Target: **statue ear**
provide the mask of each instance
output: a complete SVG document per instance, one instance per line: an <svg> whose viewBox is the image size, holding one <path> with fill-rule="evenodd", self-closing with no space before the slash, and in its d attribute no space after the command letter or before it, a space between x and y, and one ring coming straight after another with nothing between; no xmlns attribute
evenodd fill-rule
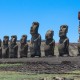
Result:
<svg viewBox="0 0 80 80"><path fill-rule="evenodd" d="M80 12L78 12L78 20L80 20Z"/></svg>
<svg viewBox="0 0 80 80"><path fill-rule="evenodd" d="M66 33L68 33L68 26L66 24Z"/></svg>
<svg viewBox="0 0 80 80"><path fill-rule="evenodd" d="M52 35L54 36L54 31L52 31Z"/></svg>

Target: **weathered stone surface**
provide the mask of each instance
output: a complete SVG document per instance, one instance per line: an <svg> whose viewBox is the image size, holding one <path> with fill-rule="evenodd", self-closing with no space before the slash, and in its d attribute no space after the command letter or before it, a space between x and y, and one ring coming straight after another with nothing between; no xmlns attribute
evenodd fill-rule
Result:
<svg viewBox="0 0 80 80"><path fill-rule="evenodd" d="M68 26L67 25L63 25L60 27L59 36L60 37L58 49L59 51L59 56L64 56L65 55L69 56L69 38L68 40L66 33L67 35L68 30Z"/></svg>
<svg viewBox="0 0 80 80"><path fill-rule="evenodd" d="M22 35L22 37L20 41L20 58L25 57L27 57L28 52L28 48L27 39L27 35Z"/></svg>
<svg viewBox="0 0 80 80"><path fill-rule="evenodd" d="M14 35L12 36L11 37L10 45L10 49L9 53L10 51L9 56L11 58L17 58L18 54L18 46L16 42L17 41L17 37L18 36Z"/></svg>
<svg viewBox="0 0 80 80"><path fill-rule="evenodd" d="M80 44L79 42L77 46L78 50L78 54L76 55L80 56Z"/></svg>
<svg viewBox="0 0 80 80"><path fill-rule="evenodd" d="M54 31L50 30L49 29L46 33L45 38L46 39L44 47L45 56L50 56L48 55L54 56L54 50L55 44L55 40L53 39Z"/></svg>
<svg viewBox="0 0 80 80"><path fill-rule="evenodd" d="M41 52L40 48L41 44L41 36L38 32L39 24L38 22L33 22L30 30L30 33L32 37L31 38L30 45L30 49L31 57L33 57L37 56L41 57Z"/></svg>
<svg viewBox="0 0 80 80"><path fill-rule="evenodd" d="M2 57L5 58L9 58L9 47L8 43L9 39L9 36L4 36L3 43L3 50Z"/></svg>

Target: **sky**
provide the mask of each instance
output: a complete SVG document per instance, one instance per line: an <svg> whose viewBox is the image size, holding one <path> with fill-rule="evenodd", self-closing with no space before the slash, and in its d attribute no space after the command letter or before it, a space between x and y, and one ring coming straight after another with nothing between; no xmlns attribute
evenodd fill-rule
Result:
<svg viewBox="0 0 80 80"><path fill-rule="evenodd" d="M32 22L35 22L36 21L40 23L39 30L40 35L41 33L42 40L46 39L45 38L45 34L47 31L48 30L53 30L54 32L54 36L52 37L56 40L54 41L57 42L59 41L59 34L60 26L64 24L68 25L68 31L67 35L71 43L72 42L78 42L78 35L79 37L78 31L78 27L79 23L78 18L78 13L80 10L80 0L0 0L0 39L4 40L3 39L3 36L8 35L10 38L11 40L11 35L17 35L19 41L21 37L24 33L25 34L28 36L28 40L32 39L31 38L30 32L30 28L32 24Z"/></svg>

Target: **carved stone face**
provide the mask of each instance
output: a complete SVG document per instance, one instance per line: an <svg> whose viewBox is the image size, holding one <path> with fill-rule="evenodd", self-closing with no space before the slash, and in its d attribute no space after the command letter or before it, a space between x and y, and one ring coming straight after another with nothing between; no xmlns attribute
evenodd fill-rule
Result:
<svg viewBox="0 0 80 80"><path fill-rule="evenodd" d="M78 12L78 20L80 20L80 12Z"/></svg>
<svg viewBox="0 0 80 80"><path fill-rule="evenodd" d="M16 43L17 37L16 36L12 36L11 39L11 43L14 44Z"/></svg>
<svg viewBox="0 0 80 80"><path fill-rule="evenodd" d="M14 38L12 38L12 42L15 42L17 40Z"/></svg>
<svg viewBox="0 0 80 80"><path fill-rule="evenodd" d="M26 42L27 36L25 35L23 35L21 39L21 44L27 43Z"/></svg>
<svg viewBox="0 0 80 80"><path fill-rule="evenodd" d="M68 26L67 25L63 25L60 27L59 36L59 37L63 37L66 36L68 30Z"/></svg>
<svg viewBox="0 0 80 80"><path fill-rule="evenodd" d="M33 35L38 33L39 23L37 22L33 22L30 30L30 34Z"/></svg>
<svg viewBox="0 0 80 80"><path fill-rule="evenodd" d="M54 32L52 30L48 30L45 36L45 39L52 39L53 37Z"/></svg>
<svg viewBox="0 0 80 80"><path fill-rule="evenodd" d="M9 37L8 36L4 36L3 45L8 45Z"/></svg>

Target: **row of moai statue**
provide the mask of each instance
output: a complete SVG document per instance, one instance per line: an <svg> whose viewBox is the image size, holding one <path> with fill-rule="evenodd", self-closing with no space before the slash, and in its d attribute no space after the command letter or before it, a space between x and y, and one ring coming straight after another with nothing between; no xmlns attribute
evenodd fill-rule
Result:
<svg viewBox="0 0 80 80"><path fill-rule="evenodd" d="M17 41L17 37L18 36L14 35L12 36L11 37L10 44L8 44L9 38L9 36L4 36L3 42L3 46L1 46L1 39L0 42L0 58L3 58L1 57L6 58L17 58L18 56L18 46L16 42ZM31 38L29 47L30 49L31 57L33 57L37 56L41 57L41 48L40 50L41 44L41 36L38 32L39 24L38 22L33 22L30 30ZM68 57L69 55L69 39L67 38L68 26L66 25L62 25L61 27L60 25L59 36L60 37L58 49L59 51L59 56L62 56L66 54ZM45 43L44 48L45 56L50 56L48 55L54 56L55 41L53 38L54 34L54 31L52 30L48 30L45 35ZM28 35L23 35L21 39L20 40L20 58L25 57L27 57L28 51L27 36Z"/></svg>
<svg viewBox="0 0 80 80"><path fill-rule="evenodd" d="M32 36L31 41L31 46L30 50L32 54L32 57L37 56L35 55L41 56L40 46L41 44L41 37L39 33L38 34L39 23L37 22L33 22L30 32ZM66 25L62 25L60 26L59 35L60 39L59 40L58 50L59 52L59 56L64 56L65 55L70 56L69 53L69 40L67 36L68 30L68 26ZM50 56L48 55L55 56L54 53L55 44L55 40L53 39L54 33L54 31L53 30L49 30L46 32L45 39L45 43L44 48L45 56ZM79 27L79 42L77 48L78 46L78 54L76 55L80 56L80 12L78 12Z"/></svg>
<svg viewBox="0 0 80 80"><path fill-rule="evenodd" d="M17 58L17 53L18 47L16 43L17 37L18 36L13 35L15 36L11 36L10 47L8 43L9 39L9 36L4 36L3 42L3 46L0 45L0 58L3 58L1 57L6 58L10 58L8 57L13 58L11 57ZM0 39L0 43L1 45L1 41Z"/></svg>
<svg viewBox="0 0 80 80"><path fill-rule="evenodd" d="M18 56L18 46L16 42L17 41L17 37L18 36L15 35L11 36L10 45L8 45L9 38L8 36L4 36L3 45L1 48L1 39L0 42L0 58L17 58ZM41 47L40 49L41 45L41 36L38 32L39 27L39 23L37 22L33 22L30 30L31 38L29 47L30 49L31 57L33 57L37 56L41 57ZM66 25L62 25L61 27L60 25L59 35L60 39L59 40L58 50L59 52L59 56L63 56L65 55L69 56L69 40L67 36L68 28L68 26ZM52 30L48 30L45 35L45 43L44 48L45 56L50 56L48 55L55 56L54 53L55 44L55 40L53 39L54 33L54 31ZM28 51L27 36L28 35L23 35L20 41L20 58L25 57L27 57ZM79 38L78 49L78 53L79 51L78 55L80 55L80 12L78 13L79 25Z"/></svg>
<svg viewBox="0 0 80 80"><path fill-rule="evenodd" d="M0 42L0 58L17 58L18 56L18 46L16 42L17 41L17 37L18 36L15 35L11 36L10 44L9 42L9 36L4 36L3 43L2 47L1 45L1 39ZM22 58L23 57L27 57L28 49L28 45L26 41L27 40L27 36L25 35L24 34L20 40L20 57Z"/></svg>
<svg viewBox="0 0 80 80"><path fill-rule="evenodd" d="M31 57L38 56L40 57L41 56L41 52L40 48L41 44L41 36L38 32L39 24L38 22L33 22L32 26L31 27L30 34L32 35L31 42L29 43L31 43L30 47ZM59 40L58 50L59 52L59 56L64 56L65 55L70 56L69 53L69 40L67 36L68 30L68 26L66 25L62 25L60 26L59 35L60 39ZM45 56L50 56L48 55L55 56L54 53L55 44L55 40L53 39L54 33L54 31L53 30L49 30L46 32L45 39L45 43L44 48ZM78 51L78 55L80 55L80 12L78 13L79 25L79 38Z"/></svg>
<svg viewBox="0 0 80 80"><path fill-rule="evenodd" d="M31 42L30 49L31 55L32 57L37 56L41 57L39 56L41 56L41 52L40 48L41 44L41 36L38 32L39 24L38 22L33 22L30 32L32 36L31 40L30 44ZM59 56L64 56L65 55L69 56L69 39L67 38L68 26L66 25L62 25L61 27L60 25L59 36L60 37L58 49L59 51ZM45 56L50 56L48 55L55 56L54 53L55 44L55 40L53 39L54 33L54 31L52 30L48 30L45 35L45 43L44 48Z"/></svg>

